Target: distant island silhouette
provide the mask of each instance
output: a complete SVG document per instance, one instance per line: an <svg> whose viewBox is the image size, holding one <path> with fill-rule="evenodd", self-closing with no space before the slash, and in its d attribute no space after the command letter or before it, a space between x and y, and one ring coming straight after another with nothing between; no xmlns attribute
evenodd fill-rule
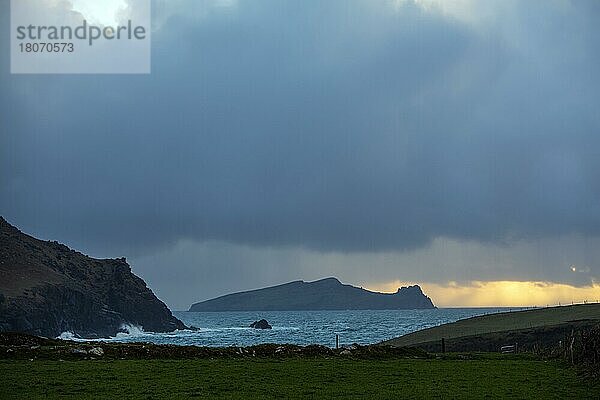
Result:
<svg viewBox="0 0 600 400"><path fill-rule="evenodd" d="M379 310L402 309L431 309L435 307L431 299L424 294L418 285L399 288L396 293L383 293L370 291L365 289L342 283L336 278L332 277L311 282L295 281L280 285L259 289L230 294L209 300L193 304L188 311L195 312L236 311L279 311L324 310L364 310L368 309Z"/></svg>

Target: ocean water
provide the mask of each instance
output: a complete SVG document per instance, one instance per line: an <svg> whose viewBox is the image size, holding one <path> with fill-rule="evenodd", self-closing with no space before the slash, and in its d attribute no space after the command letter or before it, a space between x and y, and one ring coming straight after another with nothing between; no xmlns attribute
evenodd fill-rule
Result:
<svg viewBox="0 0 600 400"><path fill-rule="evenodd" d="M507 311L517 309L499 308L442 308L427 310L373 310L317 311L239 312L174 312L175 316L182 320L186 325L197 327L198 331L185 330L168 333L148 333L137 327L126 327L127 332L109 340L120 342L151 342L159 344L194 345L215 347L228 346L246 346L264 343L286 343L302 345L319 344L331 347L335 347L335 334L339 335L341 345L354 343L363 344L372 344L418 330L474 316ZM249 328L250 323L263 318L273 326L273 330L260 330ZM67 333L64 338L70 338Z"/></svg>

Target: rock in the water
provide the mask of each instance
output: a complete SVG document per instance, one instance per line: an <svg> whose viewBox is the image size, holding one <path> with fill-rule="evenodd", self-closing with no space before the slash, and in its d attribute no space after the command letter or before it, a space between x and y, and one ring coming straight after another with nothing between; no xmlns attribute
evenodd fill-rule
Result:
<svg viewBox="0 0 600 400"><path fill-rule="evenodd" d="M261 320L253 322L250 326L251 328L258 329L272 329L272 327L268 322L267 320L263 319L261 319Z"/></svg>

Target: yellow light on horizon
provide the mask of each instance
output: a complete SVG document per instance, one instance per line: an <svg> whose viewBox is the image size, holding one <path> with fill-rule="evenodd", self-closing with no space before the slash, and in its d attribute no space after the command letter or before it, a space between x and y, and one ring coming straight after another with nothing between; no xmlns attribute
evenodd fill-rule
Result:
<svg viewBox="0 0 600 400"><path fill-rule="evenodd" d="M580 287L560 283L529 281L474 281L462 284L450 281L446 284L426 283L419 284L423 290L433 301L436 306L445 307L500 307L541 306L590 302L600 302L600 284ZM410 285L407 282L394 281L381 284L365 285L371 290L391 293L396 291L398 287Z"/></svg>

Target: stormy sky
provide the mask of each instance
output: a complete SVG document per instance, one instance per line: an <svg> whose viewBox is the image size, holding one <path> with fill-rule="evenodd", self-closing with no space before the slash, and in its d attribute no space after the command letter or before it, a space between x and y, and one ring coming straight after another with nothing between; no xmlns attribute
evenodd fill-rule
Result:
<svg viewBox="0 0 600 400"><path fill-rule="evenodd" d="M133 268L165 302L175 309L224 293L300 279L308 280L334 275L347 282L377 289L404 282L467 288L487 282L536 282L580 288L600 297L600 33L600 2L593 0L472 1L410 0L192 0L164 1L153 1L152 68L151 75L11 75L9 57L0 57L0 214L24 231L45 239L56 239L95 257L126 256ZM8 55L10 23L7 0L0 0L1 54ZM72 7L71 3L46 0L50 6Z"/></svg>

